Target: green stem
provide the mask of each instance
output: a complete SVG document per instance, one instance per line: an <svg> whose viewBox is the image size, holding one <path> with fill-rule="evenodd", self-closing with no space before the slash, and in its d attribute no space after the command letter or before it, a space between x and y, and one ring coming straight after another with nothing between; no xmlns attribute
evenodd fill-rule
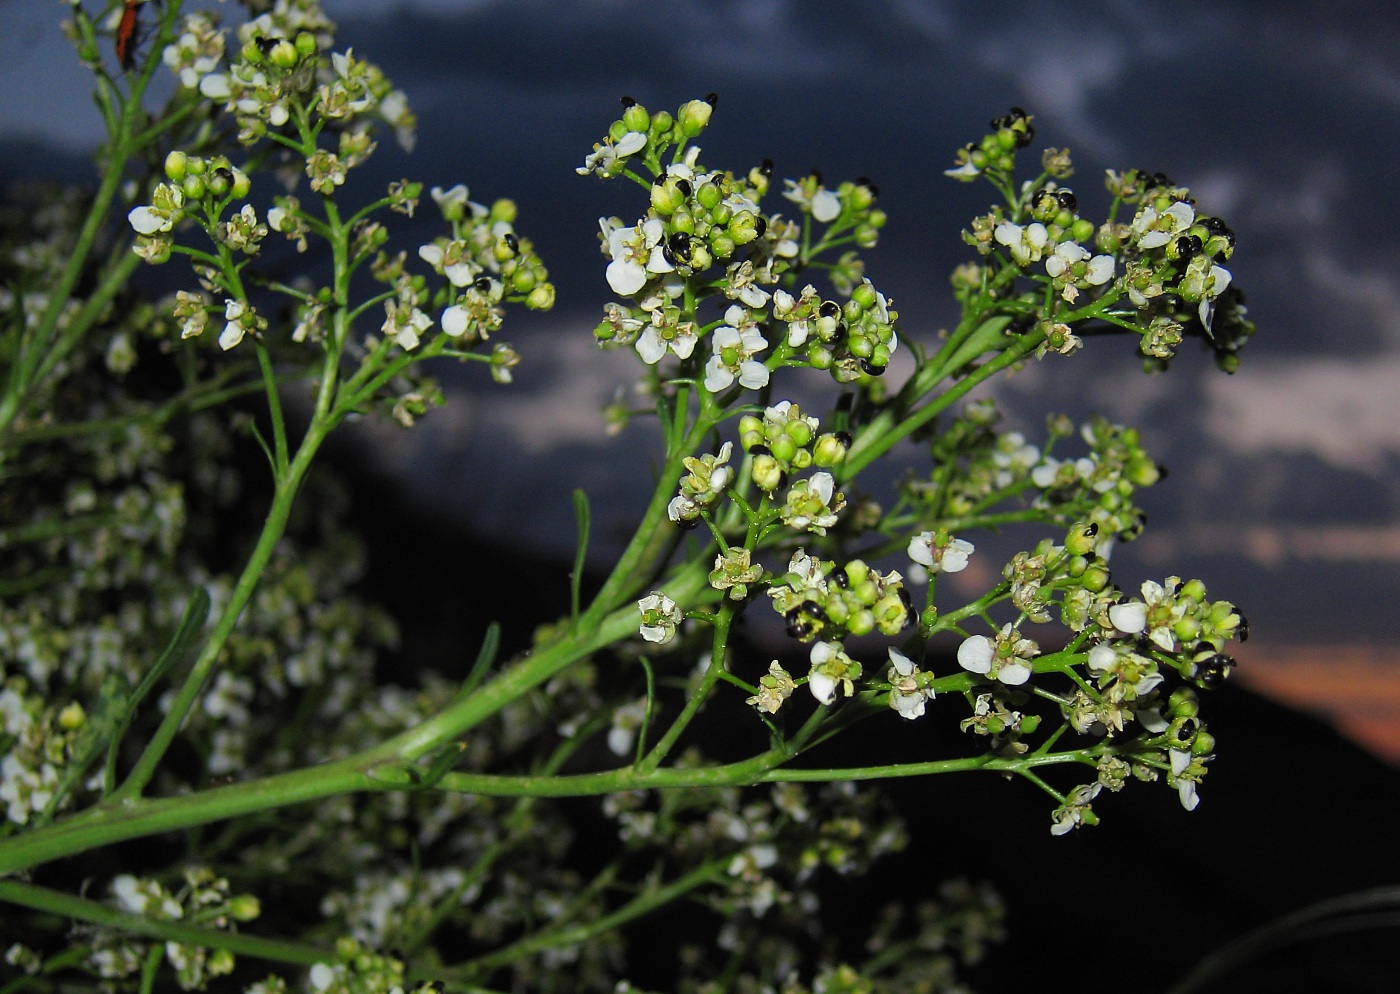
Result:
<svg viewBox="0 0 1400 994"><path fill-rule="evenodd" d="M322 422L313 422L283 478L278 481L270 508L257 544L243 570L228 602L215 624L212 632L170 708L125 781L109 798L109 803L121 803L140 795L150 780L218 661L223 648L262 577L279 541L283 536L297 491L330 427Z"/></svg>
<svg viewBox="0 0 1400 994"><path fill-rule="evenodd" d="M204 928L175 921L158 920L122 911L100 903L14 880L0 880L0 900L20 906L70 919L117 929L126 934L179 943L186 946L210 949L225 949L233 953L272 961L303 966L334 961L334 953L308 945Z"/></svg>
<svg viewBox="0 0 1400 994"><path fill-rule="evenodd" d="M845 460L838 469L841 483L849 480L899 442L932 421L935 417L984 381L1026 357L1043 339L1043 332L1034 332L1017 340L994 359L985 363L939 396L895 424L893 414L883 414L857 436Z"/></svg>

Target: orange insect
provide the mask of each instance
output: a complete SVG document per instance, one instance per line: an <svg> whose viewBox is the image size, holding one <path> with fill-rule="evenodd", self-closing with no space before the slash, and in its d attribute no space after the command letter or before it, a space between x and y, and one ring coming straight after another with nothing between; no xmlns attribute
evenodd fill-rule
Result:
<svg viewBox="0 0 1400 994"><path fill-rule="evenodd" d="M139 13L143 0L124 0L123 10L115 34L115 49L118 61L124 71L130 71L134 65L139 23Z"/></svg>

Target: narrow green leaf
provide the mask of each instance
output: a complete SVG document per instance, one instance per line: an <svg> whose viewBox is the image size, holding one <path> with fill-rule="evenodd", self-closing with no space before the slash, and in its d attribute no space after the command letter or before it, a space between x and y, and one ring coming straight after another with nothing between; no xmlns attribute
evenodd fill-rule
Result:
<svg viewBox="0 0 1400 994"><path fill-rule="evenodd" d="M500 641L500 625L493 621L488 627L477 657L457 694L457 700L466 697L479 685L494 662L498 653Z"/></svg>
<svg viewBox="0 0 1400 994"><path fill-rule="evenodd" d="M573 493L573 499L577 525L577 544L573 571L571 575L571 616L572 622L576 627L580 612L580 591L591 527L590 507L587 495L582 489L576 489Z"/></svg>
<svg viewBox="0 0 1400 994"><path fill-rule="evenodd" d="M115 788L115 767L119 746L141 702L168 672L178 664L183 664L192 657L202 643L203 630L210 608L210 596L203 587L196 587L191 597L180 624L165 650L135 688L126 704L126 710L109 743L104 782L104 794Z"/></svg>

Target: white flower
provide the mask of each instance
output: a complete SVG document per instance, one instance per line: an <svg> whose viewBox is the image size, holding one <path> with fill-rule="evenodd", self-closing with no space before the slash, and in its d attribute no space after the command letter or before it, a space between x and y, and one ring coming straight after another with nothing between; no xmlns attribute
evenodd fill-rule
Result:
<svg viewBox="0 0 1400 994"><path fill-rule="evenodd" d="M1047 272L1052 278L1061 276L1075 263L1090 257L1088 251L1075 242L1066 241L1058 244L1052 253L1045 258L1045 267Z"/></svg>
<svg viewBox="0 0 1400 994"><path fill-rule="evenodd" d="M861 668L844 651L840 643L816 642L811 648L809 657L811 664L808 681L808 689L819 703L826 705L834 703L839 689L844 696L849 697L854 693L853 680L860 675Z"/></svg>
<svg viewBox="0 0 1400 994"><path fill-rule="evenodd" d="M1055 810L1052 816L1053 822L1051 830L1053 835L1063 835L1082 824L1092 801L1100 792L1102 785L1097 782L1082 784L1074 788L1068 795L1064 804Z"/></svg>
<svg viewBox="0 0 1400 994"><path fill-rule="evenodd" d="M926 701L934 697L936 692L930 687L921 687L919 677L921 673L911 660L897 649L890 647L888 653L891 666L886 678L891 682L890 706L906 719L912 720L924 714Z"/></svg>
<svg viewBox="0 0 1400 994"><path fill-rule="evenodd" d="M685 321L669 327L661 326L654 321L637 340L635 347L640 357L649 365L657 364L669 351L682 359L690 358L698 341L693 322Z"/></svg>
<svg viewBox="0 0 1400 994"><path fill-rule="evenodd" d="M631 750L635 737L636 730L645 722L647 700L643 698L620 707L615 710L612 717L612 726L607 737L607 743L610 750L618 756L624 756Z"/></svg>
<svg viewBox="0 0 1400 994"><path fill-rule="evenodd" d="M1038 222L1023 227L1004 220L994 231L995 240L1008 248L1013 259L1018 265L1023 266L1040 259L1048 239L1048 232L1044 225Z"/></svg>
<svg viewBox="0 0 1400 994"><path fill-rule="evenodd" d="M650 275L671 272L674 268L658 248L665 235L665 226L659 218L650 218L630 228L613 227L607 218L599 220L607 239L607 253L613 258L606 269L606 277L612 290L622 296L632 296L642 289Z"/></svg>
<svg viewBox="0 0 1400 994"><path fill-rule="evenodd" d="M230 299L226 303L225 314L226 324L218 340L220 347L226 351L231 349L240 343L246 334L246 330L243 320L249 310L246 304L242 301Z"/></svg>
<svg viewBox="0 0 1400 994"><path fill-rule="evenodd" d="M1182 774L1186 772L1192 761L1192 755L1189 750L1179 749L1173 749L1169 751L1172 775L1177 778L1177 786L1180 803L1188 811L1192 811L1199 805L1199 798L1196 788L1196 781L1192 779L1183 779Z"/></svg>
<svg viewBox="0 0 1400 994"><path fill-rule="evenodd" d="M968 637L959 647L957 656L960 666L972 673L989 676L1006 685L1021 685L1029 680L1032 670L1029 660L1039 653L1039 646L1035 641L1021 637L1018 629L1008 622L994 638L978 635ZM1000 654L1008 644L1011 652L1004 656Z"/></svg>
<svg viewBox="0 0 1400 994"><path fill-rule="evenodd" d="M1165 211L1159 212L1152 206L1145 207L1135 218L1132 224L1132 231L1137 237L1137 244L1140 249L1151 249L1166 245L1181 233L1190 228L1194 221L1194 209L1187 203L1179 201L1169 206Z"/></svg>
<svg viewBox="0 0 1400 994"><path fill-rule="evenodd" d="M637 605L642 617L640 633L646 641L661 644L669 643L675 636L677 627L683 619L683 615L675 601L657 590L638 601Z"/></svg>
<svg viewBox="0 0 1400 994"><path fill-rule="evenodd" d="M929 572L936 573L940 572L955 573L965 569L975 548L973 544L963 539L950 538L944 533L944 545L935 544L939 534L933 531L924 531L911 538L907 548L907 554L912 561L926 568Z"/></svg>
<svg viewBox="0 0 1400 994"><path fill-rule="evenodd" d="M211 73L199 79L199 92L206 98L218 101L227 100L231 95L231 89L227 75L222 73Z"/></svg>
<svg viewBox="0 0 1400 994"><path fill-rule="evenodd" d="M760 389L768 384L770 376L768 368L753 356L769 346L752 322L744 322L743 330L727 324L717 327L712 336L713 353L706 366L705 388L714 394L729 387L737 376L741 385L749 389ZM725 314L728 321L734 308Z"/></svg>
<svg viewBox="0 0 1400 994"><path fill-rule="evenodd" d="M1114 275L1116 264L1115 260L1112 256L1100 254L1093 257L1090 261L1084 278L1087 283L1097 286L1107 283Z"/></svg>

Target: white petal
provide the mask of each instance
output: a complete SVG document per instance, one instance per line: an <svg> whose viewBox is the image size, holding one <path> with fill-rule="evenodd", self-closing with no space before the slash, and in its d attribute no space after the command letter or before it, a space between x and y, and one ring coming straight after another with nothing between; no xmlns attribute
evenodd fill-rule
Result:
<svg viewBox="0 0 1400 994"><path fill-rule="evenodd" d="M1118 658L1118 654L1110 645L1100 644L1091 649L1088 655L1087 662L1090 669L1099 672L1107 671L1114 666Z"/></svg>
<svg viewBox="0 0 1400 994"><path fill-rule="evenodd" d="M740 374L739 379L741 384L748 389L761 389L767 385L770 379L770 372L764 364L756 360L746 360L740 364Z"/></svg>
<svg viewBox="0 0 1400 994"><path fill-rule="evenodd" d="M662 341L656 328L650 326L638 339L635 346L639 355L647 364L652 365L656 364L666 355L667 349L666 344Z"/></svg>
<svg viewBox="0 0 1400 994"><path fill-rule="evenodd" d="M891 664L896 671L902 676L909 676L913 673L915 668L913 662L904 654L896 648L890 647L888 653Z"/></svg>
<svg viewBox="0 0 1400 994"><path fill-rule="evenodd" d="M1090 259L1085 278L1090 285L1102 285L1113 278L1115 270L1115 261L1113 257L1106 255L1098 255Z"/></svg>
<svg viewBox="0 0 1400 994"><path fill-rule="evenodd" d="M1131 601L1121 604L1113 605L1108 612L1111 623L1119 630L1129 634L1139 634L1146 630L1147 624L1147 607L1145 603L1138 601Z"/></svg>
<svg viewBox="0 0 1400 994"><path fill-rule="evenodd" d="M812 215L815 220L825 223L833 220L840 215L841 209L839 198L830 190L820 189L812 199Z"/></svg>
<svg viewBox="0 0 1400 994"><path fill-rule="evenodd" d="M635 261L625 260L615 260L607 266L606 274L607 280L614 292L622 296L630 296L636 293L645 285L647 277L646 270Z"/></svg>
<svg viewBox="0 0 1400 994"><path fill-rule="evenodd" d="M162 230L166 230L166 220L152 210L150 206L138 206L130 211L128 215L129 222L137 233L143 235L150 235Z"/></svg>
<svg viewBox="0 0 1400 994"><path fill-rule="evenodd" d="M458 305L454 305L445 309L441 318L441 325L444 333L453 338L459 337L466 332L469 320L469 315L465 308Z"/></svg>
<svg viewBox="0 0 1400 994"><path fill-rule="evenodd" d="M722 364L718 356L712 356L707 363L704 384L705 388L712 393L728 388L732 384L734 377L733 373Z"/></svg>
<svg viewBox="0 0 1400 994"><path fill-rule="evenodd" d="M961 667L973 673L984 674L990 671L993 655L992 643L986 636L975 635L966 639L960 646L957 653L958 661Z"/></svg>
<svg viewBox="0 0 1400 994"><path fill-rule="evenodd" d="M908 556L915 563L927 567L932 567L933 563L931 544L934 532L926 531L911 538L906 551Z"/></svg>
<svg viewBox="0 0 1400 994"><path fill-rule="evenodd" d="M644 132L630 131L623 136L616 144L615 148L617 156L629 156L642 149L647 144L647 136Z"/></svg>
<svg viewBox="0 0 1400 994"><path fill-rule="evenodd" d="M216 74L205 75L199 82L200 93L207 98L215 100L226 100L231 94L227 78L224 74Z"/></svg>
<svg viewBox="0 0 1400 994"><path fill-rule="evenodd" d="M1027 663L1018 659L1014 659L1006 663L1001 664L998 669L997 678L1001 683L1009 685L1020 685L1026 683L1031 676L1032 670Z"/></svg>
<svg viewBox="0 0 1400 994"><path fill-rule="evenodd" d="M226 351L231 349L241 342L245 333L243 326L237 322L230 321L225 326L218 340L220 347Z"/></svg>
<svg viewBox="0 0 1400 994"><path fill-rule="evenodd" d="M810 675L808 687L814 698L823 705L829 705L834 702L836 691L836 681L827 674L820 672L815 672Z"/></svg>

